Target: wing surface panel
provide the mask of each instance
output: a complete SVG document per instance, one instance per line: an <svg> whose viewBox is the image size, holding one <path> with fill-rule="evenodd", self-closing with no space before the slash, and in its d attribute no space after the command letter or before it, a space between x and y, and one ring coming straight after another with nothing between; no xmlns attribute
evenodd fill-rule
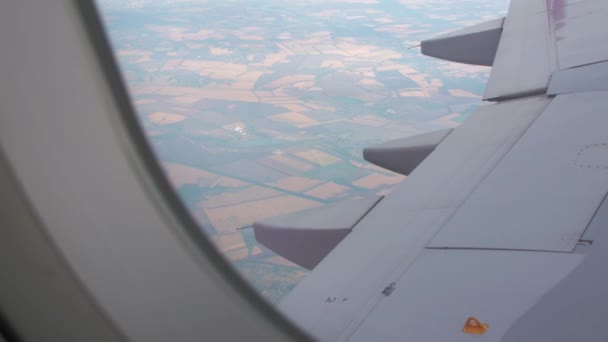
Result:
<svg viewBox="0 0 608 342"><path fill-rule="evenodd" d="M502 35L499 43L490 78L484 96L484 100L498 100L519 97L526 95L544 93L548 86L552 74L558 71L579 67L608 60L608 26L604 23L608 15L608 2L604 0L512 0L509 13L504 22Z"/></svg>
<svg viewBox="0 0 608 342"><path fill-rule="evenodd" d="M474 316L490 326L487 333L483 335L483 341L499 341L517 319L524 314L546 293L577 267L583 259L583 255L534 252L461 250L426 250L416 261L403 277L396 281L395 287L390 296L384 296L370 315L354 333L349 341L438 341L465 342L482 337L462 333L462 329L468 317Z"/></svg>
<svg viewBox="0 0 608 342"><path fill-rule="evenodd" d="M512 0L509 7L508 16L515 16L526 15L536 13L546 13L547 5L547 0Z"/></svg>
<svg viewBox="0 0 608 342"><path fill-rule="evenodd" d="M549 95L556 95L570 93L601 91L608 91L608 62L602 62L575 68L562 70L556 72L552 75L549 87L547 93Z"/></svg>
<svg viewBox="0 0 608 342"><path fill-rule="evenodd" d="M481 248L572 252L608 190L608 109L607 92L560 95L554 100L501 162L475 191L450 221L438 234L428 246L436 248Z"/></svg>
<svg viewBox="0 0 608 342"><path fill-rule="evenodd" d="M502 340L506 342L535 341L567 342L576 341L588 341L599 342L608 341L608 326L605 321L608 316L608 273L604 271L608 257L608 203L605 199L584 237L593 243L589 245L582 245L576 248L576 253L584 254L584 258L579 266L562 281L535 302L533 307L515 321Z"/></svg>
<svg viewBox="0 0 608 342"><path fill-rule="evenodd" d="M580 1L564 0L550 0L549 5L549 13L559 61L559 69L566 69L608 60L608 26L605 22L608 15L608 1L602 0L584 0Z"/></svg>
<svg viewBox="0 0 608 342"><path fill-rule="evenodd" d="M489 81L483 99L492 100L517 97L526 94L535 94L544 93L547 87L551 73L556 70L557 60L550 29L548 13L544 0L512 0L508 15L505 19L501 38L495 58Z"/></svg>
<svg viewBox="0 0 608 342"><path fill-rule="evenodd" d="M354 230L280 303L279 308L290 318L320 340L329 341L344 339L357 327L382 296L383 289L409 267L435 234L524 133L551 100L544 98L531 98L483 107L443 141L437 148L412 174L355 226Z"/></svg>

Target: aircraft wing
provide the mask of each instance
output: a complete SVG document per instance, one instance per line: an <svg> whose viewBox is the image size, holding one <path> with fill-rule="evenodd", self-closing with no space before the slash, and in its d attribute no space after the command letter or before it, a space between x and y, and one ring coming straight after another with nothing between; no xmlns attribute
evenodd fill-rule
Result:
<svg viewBox="0 0 608 342"><path fill-rule="evenodd" d="M493 67L484 97L488 102L456 129L404 139L365 149L366 160L410 176L385 198L371 199L299 215L254 224L257 240L313 270L278 306L292 320L321 341L499 341L608 341L608 278L604 262L608 258L608 105L608 2L602 0L513 0L506 17L422 42L422 53L450 60Z"/></svg>

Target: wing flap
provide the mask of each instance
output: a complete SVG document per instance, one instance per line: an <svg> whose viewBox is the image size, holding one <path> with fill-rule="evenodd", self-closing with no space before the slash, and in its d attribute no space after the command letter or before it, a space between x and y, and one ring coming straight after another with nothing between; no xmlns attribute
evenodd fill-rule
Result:
<svg viewBox="0 0 608 342"><path fill-rule="evenodd" d="M443 228L428 246L435 248L468 248L501 249L572 252L602 201L608 189L608 115L607 91L592 93L561 95L556 97L520 140L472 194L450 221Z"/></svg>

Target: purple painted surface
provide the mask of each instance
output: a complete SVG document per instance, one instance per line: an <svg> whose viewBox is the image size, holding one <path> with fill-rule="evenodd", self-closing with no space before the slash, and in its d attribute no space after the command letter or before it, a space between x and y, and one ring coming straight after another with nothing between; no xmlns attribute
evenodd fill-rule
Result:
<svg viewBox="0 0 608 342"><path fill-rule="evenodd" d="M564 37L557 34L560 30L566 26L566 12L567 4L565 0L546 0L547 7L548 11L547 12L549 16L549 21L550 29L554 32L555 38L558 41L564 39Z"/></svg>
<svg viewBox="0 0 608 342"><path fill-rule="evenodd" d="M608 13L608 2L604 0L546 0L547 11L551 34L551 38L555 44L557 54L559 69L562 70L604 61L608 61L608 43L605 38L608 34L608 27L605 23Z"/></svg>

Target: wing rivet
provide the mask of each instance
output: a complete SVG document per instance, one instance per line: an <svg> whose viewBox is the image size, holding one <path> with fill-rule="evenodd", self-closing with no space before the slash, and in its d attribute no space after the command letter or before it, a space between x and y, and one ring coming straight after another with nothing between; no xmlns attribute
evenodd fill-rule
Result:
<svg viewBox="0 0 608 342"><path fill-rule="evenodd" d="M482 323L476 318L474 317L469 317L466 322L462 330L464 333L473 334L485 334L488 328L488 324Z"/></svg>

